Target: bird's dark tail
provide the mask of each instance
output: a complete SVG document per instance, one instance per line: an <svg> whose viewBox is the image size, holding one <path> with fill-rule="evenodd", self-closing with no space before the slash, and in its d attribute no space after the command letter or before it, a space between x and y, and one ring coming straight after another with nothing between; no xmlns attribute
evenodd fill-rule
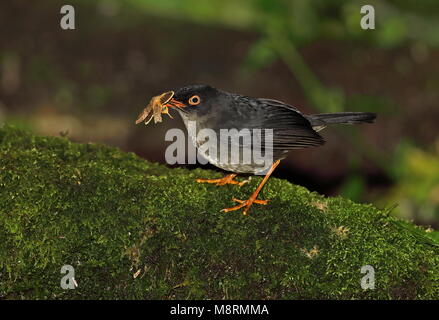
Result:
<svg viewBox="0 0 439 320"><path fill-rule="evenodd" d="M352 124L369 123L373 123L376 117L376 113L360 112L342 112L340 113L329 113L309 115L307 117L313 127L325 126L329 124Z"/></svg>

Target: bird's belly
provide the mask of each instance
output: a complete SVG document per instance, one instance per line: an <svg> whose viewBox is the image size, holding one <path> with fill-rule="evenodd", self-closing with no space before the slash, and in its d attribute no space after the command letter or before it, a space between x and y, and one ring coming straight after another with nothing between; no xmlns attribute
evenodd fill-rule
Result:
<svg viewBox="0 0 439 320"><path fill-rule="evenodd" d="M200 155L213 165L224 170L239 173L263 174L269 169L274 162L279 159L279 155L269 155L264 152L259 152L255 151L255 145L251 131L243 136L249 139L244 138L237 142L231 143L229 139L223 139L220 133L216 130L210 130L215 137L216 143L209 143L214 148L210 148L205 144L210 140L210 136L207 140L204 136L199 134L202 129L210 129L201 121L197 121L195 130L189 130L188 125L188 118L182 113L182 117L187 128L189 138L198 151ZM263 149L261 146L259 149Z"/></svg>
<svg viewBox="0 0 439 320"><path fill-rule="evenodd" d="M265 158L255 157L254 151L252 147L233 147L230 145L222 145L218 143L216 148L210 149L203 147L204 142L200 141L195 141L195 144L200 155L203 157L213 165L224 170L239 173L248 173L257 174L266 171L272 164L277 159L273 160L273 157L269 157Z"/></svg>
<svg viewBox="0 0 439 320"><path fill-rule="evenodd" d="M255 174L261 171L262 167L258 166L255 166L247 164L239 164L241 165L222 163L215 163L211 161L208 161L215 166L224 170L236 173L248 173Z"/></svg>

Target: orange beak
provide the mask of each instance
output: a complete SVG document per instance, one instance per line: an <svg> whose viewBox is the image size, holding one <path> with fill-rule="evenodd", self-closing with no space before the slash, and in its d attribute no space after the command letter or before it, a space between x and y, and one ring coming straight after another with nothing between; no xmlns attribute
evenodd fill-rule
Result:
<svg viewBox="0 0 439 320"><path fill-rule="evenodd" d="M175 98L171 98L164 106L165 107L172 107L170 108L174 107L181 108L186 106L185 104L179 101L174 99Z"/></svg>

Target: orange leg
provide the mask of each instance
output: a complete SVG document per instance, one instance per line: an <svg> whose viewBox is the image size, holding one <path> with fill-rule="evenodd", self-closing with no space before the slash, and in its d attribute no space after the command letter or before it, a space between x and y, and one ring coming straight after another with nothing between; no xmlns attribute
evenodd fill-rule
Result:
<svg viewBox="0 0 439 320"><path fill-rule="evenodd" d="M268 200L258 200L256 199L258 195L274 170L279 164L281 160L277 160L271 167L258 187L250 197L249 199L244 201L243 200L235 199L234 197L233 201L241 203L239 205L229 208L224 209L221 211L226 212L237 210L243 208L241 207L245 207L243 213L245 215L247 214L249 210L253 203L265 205L268 204Z"/></svg>
<svg viewBox="0 0 439 320"><path fill-rule="evenodd" d="M239 182L233 179L238 175L236 174L230 174L222 178L216 179L197 179L196 182L201 183L210 183L215 184L218 186L222 186L227 184L231 184L236 185L237 183L240 187L248 181Z"/></svg>

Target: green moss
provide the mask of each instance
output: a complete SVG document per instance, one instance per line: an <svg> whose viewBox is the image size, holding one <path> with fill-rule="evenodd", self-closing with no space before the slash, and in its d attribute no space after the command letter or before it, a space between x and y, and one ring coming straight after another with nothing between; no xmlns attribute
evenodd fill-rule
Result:
<svg viewBox="0 0 439 320"><path fill-rule="evenodd" d="M260 176L242 187L234 186L218 187L194 182L195 178L220 177L221 173L203 170L172 169L145 161L135 155L102 145L73 143L65 138L40 137L6 126L0 132L0 298L55 298L66 299L85 298L184 299L201 298L234 299L357 298L437 298L439 294L439 248L425 236L423 230L400 222L389 214L389 210L381 210L369 205L357 204L342 198L327 198L279 179L271 178L260 196L272 200L268 206L254 206L247 217L237 212L221 213L220 209L232 205L231 197L245 199L259 183ZM75 290L64 290L60 288L61 266L71 264L75 269L78 286ZM360 285L362 265L372 265L375 269L375 290L363 290ZM138 277L132 277L140 269Z"/></svg>

